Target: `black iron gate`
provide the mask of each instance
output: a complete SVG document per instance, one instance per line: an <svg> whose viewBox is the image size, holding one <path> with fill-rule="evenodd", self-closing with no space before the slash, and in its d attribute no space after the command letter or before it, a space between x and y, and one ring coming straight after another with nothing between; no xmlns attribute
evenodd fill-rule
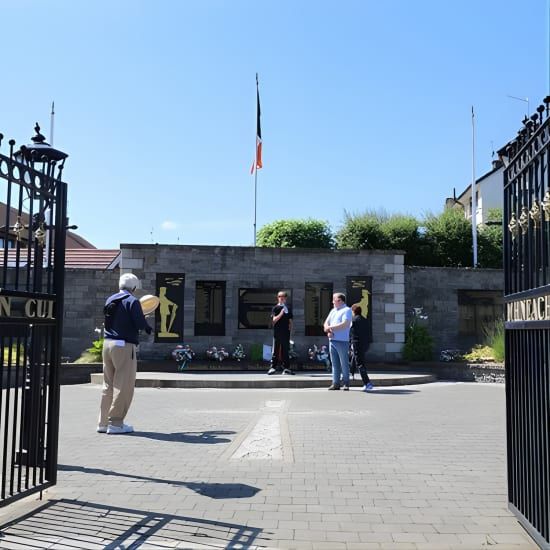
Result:
<svg viewBox="0 0 550 550"><path fill-rule="evenodd" d="M506 391L507 413L508 489L509 506L526 529L542 548L550 549L550 462L549 457L550 371L550 184L549 171L550 149L550 120L549 116L550 96L531 118L524 120L524 126L515 140L500 152L509 160L504 175L504 250L506 329Z"/></svg>
<svg viewBox="0 0 550 550"><path fill-rule="evenodd" d="M0 149L0 444L0 506L38 491L56 483L59 412L59 390L58 371L60 360L63 302L66 221L66 185L61 179L64 162L67 155L49 146L36 125L32 145L16 149L13 139L7 144L0 133L0 147L7 147L6 155Z"/></svg>

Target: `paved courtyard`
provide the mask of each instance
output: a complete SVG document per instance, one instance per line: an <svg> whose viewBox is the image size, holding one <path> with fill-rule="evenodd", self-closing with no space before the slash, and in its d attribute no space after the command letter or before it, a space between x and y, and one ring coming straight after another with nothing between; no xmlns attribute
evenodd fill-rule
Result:
<svg viewBox="0 0 550 550"><path fill-rule="evenodd" d="M1 522L0 548L113 548L189 548L420 549L537 548L506 508L504 386L494 384L436 383L423 385L382 388L372 394L314 389L251 390L138 388L128 420L137 430L133 435L115 436L94 433L100 387L91 385L63 386L58 485L46 492L42 503L33 498L0 511Z"/></svg>

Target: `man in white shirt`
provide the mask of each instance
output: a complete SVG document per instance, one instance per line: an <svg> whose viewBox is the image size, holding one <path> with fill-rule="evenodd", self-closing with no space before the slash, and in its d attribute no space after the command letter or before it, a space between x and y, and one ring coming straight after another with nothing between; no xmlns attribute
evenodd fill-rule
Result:
<svg viewBox="0 0 550 550"><path fill-rule="evenodd" d="M346 298L344 294L340 293L333 293L333 307L324 323L324 330L329 339L329 348L332 367L332 385L327 389L332 390L339 390L342 377L342 389L345 391L349 390L349 379L350 375L349 360L349 334L352 317L352 311L346 304Z"/></svg>

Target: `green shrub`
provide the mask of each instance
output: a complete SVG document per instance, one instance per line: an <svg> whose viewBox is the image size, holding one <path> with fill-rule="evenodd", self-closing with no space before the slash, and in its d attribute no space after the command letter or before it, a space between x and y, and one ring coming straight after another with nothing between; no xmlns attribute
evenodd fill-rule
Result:
<svg viewBox="0 0 550 550"><path fill-rule="evenodd" d="M336 235L336 240L338 248L349 249L374 249L381 250L389 248L389 243L382 229L382 224L387 220L388 216L383 212L368 211L363 214L354 214L344 213L344 223Z"/></svg>
<svg viewBox="0 0 550 550"><path fill-rule="evenodd" d="M448 209L438 215L428 214L425 221L425 238L427 247L431 250L432 257L427 265L453 267L471 267L473 262L472 228L470 223L464 216L462 210Z"/></svg>
<svg viewBox="0 0 550 550"><path fill-rule="evenodd" d="M494 356L493 350L490 346L476 345L467 353L462 357L468 362L481 362L494 361L495 357Z"/></svg>
<svg viewBox="0 0 550 550"><path fill-rule="evenodd" d="M102 353L104 338L102 337L92 342L92 346L84 351L79 358L74 361L76 364L89 363L102 362Z"/></svg>
<svg viewBox="0 0 550 550"><path fill-rule="evenodd" d="M503 320L498 320L494 322L484 326L483 329L487 345L492 349L494 360L499 362L503 362L505 357L505 333Z"/></svg>
<svg viewBox="0 0 550 550"><path fill-rule="evenodd" d="M334 240L332 232L328 222L318 220L308 219L306 220L278 220L264 226L258 231L257 240L257 245L261 247L307 248L320 248L329 249L334 247Z"/></svg>
<svg viewBox="0 0 550 550"><path fill-rule="evenodd" d="M427 328L414 322L407 327L405 337L405 343L402 350L403 359L410 361L428 361L433 359L433 340Z"/></svg>

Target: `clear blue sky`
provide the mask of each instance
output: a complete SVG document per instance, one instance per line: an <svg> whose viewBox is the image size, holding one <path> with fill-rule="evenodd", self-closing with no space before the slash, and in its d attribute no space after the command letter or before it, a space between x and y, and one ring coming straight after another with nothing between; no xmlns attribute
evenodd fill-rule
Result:
<svg viewBox="0 0 550 550"><path fill-rule="evenodd" d="M491 151L515 136L527 105L506 95L530 97L532 111L548 91L548 0L476 0L300 1L120 0L114 1L0 0L2 49L0 97L0 132L22 144L28 142L37 119L48 137L50 102L56 100L55 145L70 154L64 175L69 183L69 214L79 233L100 248L117 247L120 242L249 245L253 242L254 179L249 173L255 146L255 72L260 74L265 167L258 174L258 228L275 219L312 217L329 221L336 230L345 213L376 209L415 214L440 210L455 186L459 194L471 180L471 104L477 112L477 176L490 169Z"/></svg>

